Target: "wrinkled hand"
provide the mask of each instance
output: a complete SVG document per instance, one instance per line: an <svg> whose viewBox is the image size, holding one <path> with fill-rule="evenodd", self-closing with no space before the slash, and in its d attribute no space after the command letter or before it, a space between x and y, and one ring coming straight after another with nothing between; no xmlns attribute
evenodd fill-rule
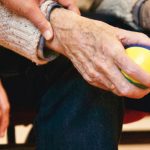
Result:
<svg viewBox="0 0 150 150"><path fill-rule="evenodd" d="M5 133L5 131L6 131L9 124L9 108L10 108L7 96L5 91L2 85L1 80L0 83L0 137L3 137Z"/></svg>
<svg viewBox="0 0 150 150"><path fill-rule="evenodd" d="M141 33L136 33L128 31L113 27L105 23L98 21L96 21L82 17L78 17L74 15L68 16L66 11L63 15L62 10L58 9L52 13L51 18L51 22L55 32L56 36L52 42L48 46L58 52L63 54L71 60L73 64L83 77L90 84L103 89L111 91L116 94L122 96L133 98L140 98L148 94L150 90L144 90L136 87L132 84L127 81L120 71L120 69L124 70L127 74L150 88L150 75L141 70L137 64L136 64L129 58L127 56L124 49L124 45L137 44L142 44L150 46L150 39L145 35ZM71 22L65 21L60 24L59 21L61 17L64 18L64 16ZM61 14L59 20L56 19L58 18L57 14Z"/></svg>
<svg viewBox="0 0 150 150"><path fill-rule="evenodd" d="M44 36L46 40L48 40L52 39L53 35L53 31L50 24L45 18L39 8L39 6L46 0L0 0L8 9L16 13L16 14L24 17L31 21L41 32L43 36ZM79 10L75 4L75 0L55 0L57 1L64 6L69 9L78 13L79 13Z"/></svg>
<svg viewBox="0 0 150 150"><path fill-rule="evenodd" d="M150 30L150 0L148 0L144 3L143 4L142 8L141 6L140 17L140 25L145 29Z"/></svg>

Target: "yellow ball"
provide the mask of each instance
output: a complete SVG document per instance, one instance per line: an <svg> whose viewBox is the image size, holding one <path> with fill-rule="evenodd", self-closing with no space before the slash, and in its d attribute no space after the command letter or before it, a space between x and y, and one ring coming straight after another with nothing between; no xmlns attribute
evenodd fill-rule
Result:
<svg viewBox="0 0 150 150"><path fill-rule="evenodd" d="M150 73L150 46L137 45L133 45L129 47L126 50L126 52L129 57L130 58L144 70L145 72ZM138 87L143 88L141 89L146 89L147 87L141 84L141 83L130 77L124 72L122 71L124 75L127 79L128 81L132 83Z"/></svg>

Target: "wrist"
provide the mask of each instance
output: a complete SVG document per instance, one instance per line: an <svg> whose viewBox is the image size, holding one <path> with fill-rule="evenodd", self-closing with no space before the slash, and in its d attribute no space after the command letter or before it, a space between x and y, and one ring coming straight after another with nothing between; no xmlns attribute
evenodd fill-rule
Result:
<svg viewBox="0 0 150 150"><path fill-rule="evenodd" d="M80 19L81 17L77 14L69 10L62 8L58 8L54 9L51 13L50 17L50 21L54 28L59 27L59 26L65 29L66 27L66 29L74 27ZM59 24L57 23L61 23L61 25ZM64 24L64 28L63 26Z"/></svg>
<svg viewBox="0 0 150 150"><path fill-rule="evenodd" d="M50 20L54 33L54 37L52 41L47 41L46 46L47 44L47 47L54 50L54 51L62 54L65 55L64 50L66 45L69 45L70 40L71 40L75 39L73 37L74 31L78 31L76 29L80 23L79 24L80 20L81 17L75 13L71 11L67 10L63 8L57 8L52 11L50 16Z"/></svg>

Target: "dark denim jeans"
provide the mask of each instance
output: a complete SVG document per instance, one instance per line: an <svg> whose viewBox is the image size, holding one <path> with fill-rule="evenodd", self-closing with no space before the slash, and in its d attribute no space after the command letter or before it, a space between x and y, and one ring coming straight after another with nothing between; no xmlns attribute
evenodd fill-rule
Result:
<svg viewBox="0 0 150 150"><path fill-rule="evenodd" d="M20 111L20 107L23 111L34 110L38 102L38 111L35 123L36 134L36 138L37 150L117 150L119 140L122 126L123 110L123 103L122 99L110 93L103 91L88 84L75 69L69 60L61 56L54 61L44 66L38 67L31 64L24 70L26 70L24 74L23 73L17 76L4 78L3 81L9 95L11 104L11 112Z"/></svg>
<svg viewBox="0 0 150 150"><path fill-rule="evenodd" d="M37 147L38 150L117 150L120 134L122 126L123 108L123 103L121 99L116 96L112 94L91 86L82 79L81 75L76 71L71 63L67 59L60 57L51 64L48 67L47 77L50 82L49 88L42 98L41 102L39 104L40 108L38 114L35 125L36 125L36 129Z"/></svg>

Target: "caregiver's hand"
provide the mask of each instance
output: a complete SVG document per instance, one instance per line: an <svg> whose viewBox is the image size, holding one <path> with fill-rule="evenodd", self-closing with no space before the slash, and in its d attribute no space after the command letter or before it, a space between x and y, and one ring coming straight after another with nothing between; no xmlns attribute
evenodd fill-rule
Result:
<svg viewBox="0 0 150 150"><path fill-rule="evenodd" d="M46 40L49 40L53 38L53 32L52 28L50 24L51 23L47 21L44 16L40 10L39 6L46 0L0 0L8 9L12 11L18 15L22 16L26 18L32 22L41 32L43 36L44 36ZM75 0L55 0L65 7L77 13L79 13L79 10L76 5Z"/></svg>

